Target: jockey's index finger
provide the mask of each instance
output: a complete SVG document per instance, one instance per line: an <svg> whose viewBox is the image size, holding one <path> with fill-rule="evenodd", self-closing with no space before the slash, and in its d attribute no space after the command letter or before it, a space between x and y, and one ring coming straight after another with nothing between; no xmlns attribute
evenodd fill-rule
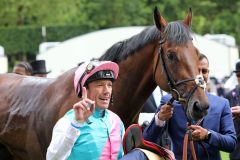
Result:
<svg viewBox="0 0 240 160"><path fill-rule="evenodd" d="M85 100L84 98L84 101L92 106L93 105L95 105L95 101L93 101L90 99L86 98ZM89 105L89 107L90 107L90 106Z"/></svg>
<svg viewBox="0 0 240 160"><path fill-rule="evenodd" d="M82 97L83 99L87 98L87 92L86 87L83 87L82 92Z"/></svg>
<svg viewBox="0 0 240 160"><path fill-rule="evenodd" d="M90 109L91 112L93 112L95 108L95 103L92 103Z"/></svg>

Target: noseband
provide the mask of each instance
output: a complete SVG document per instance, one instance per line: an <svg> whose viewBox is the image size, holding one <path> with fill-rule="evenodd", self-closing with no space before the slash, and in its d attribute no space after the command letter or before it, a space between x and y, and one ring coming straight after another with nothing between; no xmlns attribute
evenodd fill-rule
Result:
<svg viewBox="0 0 240 160"><path fill-rule="evenodd" d="M154 73L154 75L156 74L156 70L160 59L162 60L162 64L167 78L169 88L173 98L172 101L175 99L176 100L180 102L183 102L188 103L190 99L193 95L197 88L200 87L204 89L206 88L206 84L204 80L202 75L197 75L196 77L188 78L183 80L175 81L170 73L168 66L167 68L166 60L164 56L164 51L163 53L162 44L165 42L163 41L159 41L160 45L158 54L158 58ZM195 81L195 85L190 92L187 97L183 97L178 90L177 87L178 86L182 84L191 81Z"/></svg>

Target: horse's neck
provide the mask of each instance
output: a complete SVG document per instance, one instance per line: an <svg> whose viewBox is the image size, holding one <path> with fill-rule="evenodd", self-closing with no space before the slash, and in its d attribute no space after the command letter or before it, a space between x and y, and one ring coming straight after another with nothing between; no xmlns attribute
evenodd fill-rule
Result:
<svg viewBox="0 0 240 160"><path fill-rule="evenodd" d="M112 110L119 114L124 121L126 114L129 116L135 117L137 113L141 110L143 104L152 92L156 86L156 84L154 81L154 77L153 73L154 67L153 68L155 55L154 51L156 48L157 42L153 43L150 43L136 53L129 57L125 60L119 63L120 69L120 74L118 79L114 85L114 107L112 107ZM126 124L131 123L127 120Z"/></svg>
<svg viewBox="0 0 240 160"><path fill-rule="evenodd" d="M51 87L54 87L51 89L53 89L55 93L52 94L53 98L52 99L56 102L53 102L53 105L51 105L57 114L57 119L63 116L68 110L72 108L73 104L77 102L79 100L76 94L75 95L74 84L74 76L76 68L71 70L58 77Z"/></svg>

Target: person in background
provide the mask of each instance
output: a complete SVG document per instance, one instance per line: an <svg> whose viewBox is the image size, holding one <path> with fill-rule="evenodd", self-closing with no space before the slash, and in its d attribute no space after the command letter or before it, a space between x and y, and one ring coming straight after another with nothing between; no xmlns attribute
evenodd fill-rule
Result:
<svg viewBox="0 0 240 160"><path fill-rule="evenodd" d="M123 135L125 131L123 123L117 115L108 109L110 103L112 98L112 89L113 81L117 79L119 70L118 64L108 61L95 61L86 62L80 65L76 72L75 71L74 85L76 93L82 99L72 106L74 108L67 112L56 124L53 130L52 139L47 151L47 160L66 160L64 159L73 160L81 159L86 160L95 160L99 159L106 160L113 160L120 159L123 154L122 141Z"/></svg>
<svg viewBox="0 0 240 160"><path fill-rule="evenodd" d="M236 73L236 75L238 82L237 86L232 90L228 93L227 92L226 98L229 100L233 117L234 121L234 124L237 136L237 140L238 140L236 148L231 154L230 152L230 160L240 160L240 62L237 62L236 65L235 71L232 71Z"/></svg>
<svg viewBox="0 0 240 160"><path fill-rule="evenodd" d="M225 93L226 95L225 91L226 93L224 86L224 79L220 81L217 86L217 95L221 97L225 97Z"/></svg>
<svg viewBox="0 0 240 160"><path fill-rule="evenodd" d="M51 72L52 71L46 71L46 64L45 60L37 60L32 62L31 61L31 65L33 70L33 76L40 77L47 77L47 74Z"/></svg>
<svg viewBox="0 0 240 160"><path fill-rule="evenodd" d="M234 150L237 141L233 122L232 117L231 111L228 100L221 97L216 96L206 92L210 105L208 110L208 114L204 118L200 125L192 125L188 128L192 130L192 137L194 141L195 146L196 156L200 159L207 159L207 156L205 152L205 148L208 153L209 159L214 160L220 160L220 149L227 152L231 152ZM165 124L168 120L168 132L171 138L172 142L172 149L175 155L176 159L182 159L183 151L183 144L184 136L187 130L187 118L183 106L175 101L173 102L172 106L166 103L171 99L171 95L167 95L162 97L161 106L156 112L155 116L150 123L144 130L143 134L146 141L147 140L156 143L160 135L161 137L163 132L166 128ZM209 61L205 55L201 54L199 60L200 60L199 67L199 71L202 75L206 83L208 81L209 69ZM203 142L204 148L198 143L198 142ZM188 151L188 158L191 155L190 150Z"/></svg>
<svg viewBox="0 0 240 160"><path fill-rule="evenodd" d="M144 113L155 113L155 112L157 108L157 107L153 94L151 94L145 103L144 102L143 108L141 112Z"/></svg>
<svg viewBox="0 0 240 160"><path fill-rule="evenodd" d="M31 65L27 62L21 62L16 64L15 64L13 68L13 71L12 72L20 75L24 75L31 76L33 71L32 72L32 68Z"/></svg>

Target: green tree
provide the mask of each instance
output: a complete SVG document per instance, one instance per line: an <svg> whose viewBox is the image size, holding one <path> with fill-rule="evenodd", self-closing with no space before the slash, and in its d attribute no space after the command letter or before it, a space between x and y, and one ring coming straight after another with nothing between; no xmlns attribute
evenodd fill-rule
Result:
<svg viewBox="0 0 240 160"><path fill-rule="evenodd" d="M158 6L162 15L169 21L179 19L183 19L187 12L189 7L191 7L193 11L193 20L192 27L195 32L199 34L204 34L208 33L217 34L222 33L231 35L235 37L238 45L240 42L240 1L234 0L203 0L199 1L185 0L113 0L67 0L10 0L1 0L0 7L1 7L0 16L0 44L6 47L7 54L10 55L22 54L27 56L37 54L38 44L42 41L41 32L41 27L46 25L47 31L47 35L46 40L51 41L62 41L77 35L94 30L113 27L124 26L153 25L153 18L152 14L155 6Z"/></svg>

